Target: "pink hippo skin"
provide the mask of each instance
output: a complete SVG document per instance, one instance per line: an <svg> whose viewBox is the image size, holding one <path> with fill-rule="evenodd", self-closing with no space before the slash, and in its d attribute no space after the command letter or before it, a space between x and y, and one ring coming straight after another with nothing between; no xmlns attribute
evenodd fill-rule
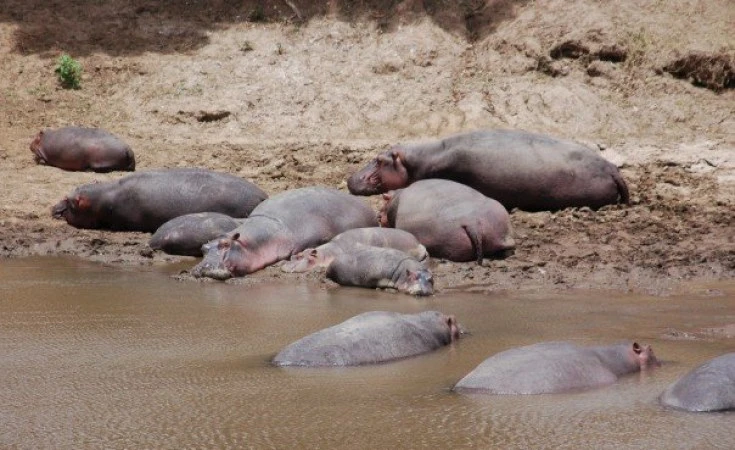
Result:
<svg viewBox="0 0 735 450"><path fill-rule="evenodd" d="M372 195L406 187L419 179L440 178L463 183L496 200L509 210L516 208L529 211L553 210L585 206L596 208L609 204L630 202L628 188L616 166L603 158L591 149L577 143L522 131L506 130L492 130L460 133L443 139L410 145L396 145L378 156L348 179L348 189L355 195Z"/></svg>
<svg viewBox="0 0 735 450"><path fill-rule="evenodd" d="M544 394L577 391L600 387L614 383L622 376L660 365L650 346L642 346L637 343L624 343L605 346L583 347L564 342L546 342L507 350L489 357L455 385L454 391L465 393L510 394Z"/></svg>
<svg viewBox="0 0 735 450"><path fill-rule="evenodd" d="M239 226L224 237L205 244L202 249L205 257L192 271L192 276L219 279L243 276L290 257L306 248L317 246L329 241L336 235L349 229L376 226L375 212L362 199L334 189L321 187L309 187L283 192L265 201L253 210L250 216Z"/></svg>
<svg viewBox="0 0 735 450"><path fill-rule="evenodd" d="M37 163L56 167L69 171L83 171L108 172L117 170L124 171L135 171L135 159L134 154L130 147L117 137L102 129L74 127L66 127L55 130L41 130L31 143L30 148L34 155Z"/></svg>
<svg viewBox="0 0 735 450"><path fill-rule="evenodd" d="M484 257L504 256L507 252L515 247L508 213L500 203L463 184L441 179L420 180L405 188L384 195L385 203L378 217L382 226L398 228L410 232L425 246L431 256L459 262L474 261L480 263Z"/></svg>

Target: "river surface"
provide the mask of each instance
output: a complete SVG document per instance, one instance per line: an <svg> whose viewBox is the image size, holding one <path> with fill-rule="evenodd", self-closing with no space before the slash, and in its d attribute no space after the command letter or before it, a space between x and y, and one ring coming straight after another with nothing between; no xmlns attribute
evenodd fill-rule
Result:
<svg viewBox="0 0 735 450"><path fill-rule="evenodd" d="M669 339L666 333L735 324L735 281L691 288L691 294L669 297L650 297L598 292L478 294L448 291L427 299L357 288L334 288L304 283L240 285L179 281L171 277L177 266L147 269L111 267L59 258L0 259L0 448L24 449L343 448L477 448L684 449L735 448L735 413L694 414L662 409L656 397L673 381L700 362L735 349L735 339L717 336L694 339ZM664 365L654 373L629 376L611 387L575 394L524 396L466 396L449 392L454 383L490 355L508 348L548 340L570 340L586 345L613 343L625 338L651 344ZM424 356L367 367L332 369L275 368L268 362L282 347L312 332L370 310L413 312L433 309L453 314L472 334L451 347Z"/></svg>

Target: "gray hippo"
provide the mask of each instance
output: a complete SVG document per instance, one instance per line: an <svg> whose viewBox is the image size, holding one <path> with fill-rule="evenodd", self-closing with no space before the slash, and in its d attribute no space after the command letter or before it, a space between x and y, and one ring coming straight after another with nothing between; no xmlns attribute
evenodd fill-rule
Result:
<svg viewBox="0 0 735 450"><path fill-rule="evenodd" d="M282 270L289 273L310 271L318 267L327 267L339 253L347 251L360 244L377 247L385 247L399 250L418 260L422 261L428 257L426 249L412 234L406 231L393 228L370 227L348 230L339 234L327 243L315 248L309 248L291 257L291 259L281 266Z"/></svg>
<svg viewBox="0 0 735 450"><path fill-rule="evenodd" d="M360 314L332 327L321 330L292 343L275 356L272 363L278 366L303 366L312 367L335 366L351 366L378 363L419 355L450 344L460 337L460 329L455 318L436 311L427 311L415 314L403 314L394 312L374 311Z"/></svg>
<svg viewBox="0 0 735 450"><path fill-rule="evenodd" d="M124 171L135 171L135 159L134 154L130 147L117 137L102 129L75 127L66 127L55 130L41 130L30 144L30 149L34 154L37 163L56 167L69 171L83 171L108 172L117 170Z"/></svg>
<svg viewBox="0 0 735 450"><path fill-rule="evenodd" d="M161 250L167 254L189 256L202 256L202 246L208 242L231 231L241 224L242 220L231 217L220 213L204 212L183 215L170 220L159 227L149 241L149 247L154 250Z"/></svg>
<svg viewBox="0 0 735 450"><path fill-rule="evenodd" d="M261 203L242 224L222 238L211 241L203 246L204 259L191 272L193 276L225 279L235 276L243 276L290 257L307 248L317 246L329 241L336 235L349 229L376 226L375 212L359 198L332 188L318 187L308 187L283 192Z"/></svg>
<svg viewBox="0 0 735 450"><path fill-rule="evenodd" d="M650 346L642 346L637 343L625 343L605 346L583 347L564 342L548 342L515 348L495 354L483 362L454 386L453 391L465 393L476 392L494 394L535 394L558 393L584 390L612 384L621 376L656 366L658 362Z"/></svg>
<svg viewBox="0 0 735 450"><path fill-rule="evenodd" d="M402 251L391 248L368 246L356 244L350 249L336 254L327 267L326 277L339 284L345 286L355 286L371 288L392 288L411 295L426 296L433 294L433 278L431 272L417 259Z"/></svg>
<svg viewBox="0 0 735 450"><path fill-rule="evenodd" d="M87 184L79 187L52 208L52 217L64 220L71 225L78 228L105 229L109 230L153 232L169 220L185 214L201 212L217 212L239 218L247 217L254 207L267 198L267 194L254 184L236 176L202 169L169 169L139 172L111 182Z"/></svg>
<svg viewBox="0 0 735 450"><path fill-rule="evenodd" d="M480 263L484 257L501 256L515 247L509 215L506 209L498 202L463 184L441 179L419 180L405 188L383 194L385 202L379 215L382 226L399 228L412 233L426 248L431 256L459 262L474 261Z"/></svg>
<svg viewBox="0 0 735 450"><path fill-rule="evenodd" d="M410 145L396 145L379 155L365 167L348 178L349 191L357 195L373 195L405 187L418 180L432 178L449 179L469 185L485 195L498 201L509 210L516 208L529 211L553 210L585 206L596 208L619 202L629 204L629 194L627 186L616 166L601 157L593 150L577 143L522 131L504 130L463 132L440 140Z"/></svg>
<svg viewBox="0 0 735 450"><path fill-rule="evenodd" d="M694 412L709 412L731 410L735 410L735 351L712 359L694 369L664 391L660 398L662 404L674 408Z"/></svg>

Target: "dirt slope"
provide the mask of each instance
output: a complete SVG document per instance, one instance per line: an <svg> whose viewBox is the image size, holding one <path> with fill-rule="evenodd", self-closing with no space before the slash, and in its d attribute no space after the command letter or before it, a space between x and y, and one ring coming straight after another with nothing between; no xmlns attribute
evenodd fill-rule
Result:
<svg viewBox="0 0 735 450"><path fill-rule="evenodd" d="M118 178L123 174L70 173L35 165L27 146L40 128L70 125L100 126L119 135L134 147L139 169L196 166L230 172L251 179L272 193L290 188L319 184L345 188L345 177L387 145L401 141L428 139L467 129L500 127L524 129L577 140L599 149L603 156L620 165L633 193L633 206L513 215L518 252L504 261L488 261L484 266L435 262L437 289L558 289L578 287L668 293L681 281L732 278L735 271L735 94L725 81L721 90L702 88L661 70L677 58L698 52L725 57L722 79L727 81L727 61L735 61L735 11L730 0L648 2L635 0L465 1L264 2L226 1L78 0L74 1L6 0L0 7L0 56L6 75L0 82L0 256L11 257L39 254L69 254L112 263L143 264L180 259L145 252L148 235L77 230L49 218L49 207L80 183ZM53 72L57 58L66 51L85 67L81 90L61 90ZM275 268L243 282L285 277Z"/></svg>

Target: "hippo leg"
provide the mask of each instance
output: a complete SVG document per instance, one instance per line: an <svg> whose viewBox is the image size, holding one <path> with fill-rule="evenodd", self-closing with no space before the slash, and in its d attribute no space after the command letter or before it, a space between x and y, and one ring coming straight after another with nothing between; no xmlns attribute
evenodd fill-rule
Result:
<svg viewBox="0 0 735 450"><path fill-rule="evenodd" d="M472 244L473 249L475 254L477 264L482 266L483 256L484 252L483 251L481 238L478 236L476 230L466 225L461 226L467 234Z"/></svg>

